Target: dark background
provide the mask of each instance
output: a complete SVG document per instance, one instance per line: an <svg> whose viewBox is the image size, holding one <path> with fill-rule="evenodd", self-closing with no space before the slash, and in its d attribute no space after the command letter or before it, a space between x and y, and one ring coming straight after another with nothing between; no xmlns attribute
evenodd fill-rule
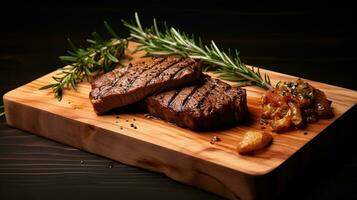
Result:
<svg viewBox="0 0 357 200"><path fill-rule="evenodd" d="M295 1L260 3L253 1L236 1L232 3L225 1L178 1L172 2L150 1L87 1L65 2L53 1L43 2L29 1L23 2L17 1L2 3L0 15L0 95L49 72L61 66L58 56L63 55L67 47L66 36L79 44L83 44L84 40L93 31L105 33L103 21L107 21L123 36L127 36L127 32L121 24L120 19L132 19L135 10L139 12L143 24L149 24L154 17L189 33L200 35L205 41L214 40L222 49L235 48L241 50L241 58L245 63L284 73L352 89L357 90L357 84L354 72L357 59L356 52L355 10L352 5L342 1L334 2L309 2ZM203 199L220 199L213 195L195 188L178 183L167 178L162 175L131 167L93 155L8 127L3 116L0 127L0 199L28 198L33 199L62 198L80 199L113 198L134 199L138 198ZM357 198L354 188L357 184L357 161L354 148L351 148L341 156L327 161L328 164L297 184L301 188L287 191L281 198L312 199L324 199ZM354 108L352 119L356 117ZM348 126L345 131L353 131Z"/></svg>

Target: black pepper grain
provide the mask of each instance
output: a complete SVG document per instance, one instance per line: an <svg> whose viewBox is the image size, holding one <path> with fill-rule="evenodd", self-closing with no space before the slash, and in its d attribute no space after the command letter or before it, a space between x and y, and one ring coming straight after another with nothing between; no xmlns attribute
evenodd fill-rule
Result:
<svg viewBox="0 0 357 200"><path fill-rule="evenodd" d="M217 142L222 140L217 136L213 136L210 141L211 144L215 144Z"/></svg>

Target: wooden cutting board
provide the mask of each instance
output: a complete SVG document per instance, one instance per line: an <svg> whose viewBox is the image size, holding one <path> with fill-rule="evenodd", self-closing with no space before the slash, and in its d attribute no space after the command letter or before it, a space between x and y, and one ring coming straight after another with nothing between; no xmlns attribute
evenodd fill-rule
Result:
<svg viewBox="0 0 357 200"><path fill-rule="evenodd" d="M260 107L259 102L264 90L256 87L246 87L250 117L246 122L226 130L207 132L194 132L157 119L147 119L143 113L136 112L116 113L104 116L97 116L94 112L88 97L90 89L90 84L86 82L79 84L78 91L66 90L62 101L58 102L49 90L41 91L37 89L53 81L51 77L57 72L55 71L5 94L3 98L7 123L12 126L28 131L41 136L131 165L163 173L175 180L196 186L231 199L255 199L272 197L285 189L286 182L292 175L299 172L299 162L308 162L306 158L313 159L309 155L316 154L315 148L326 141L322 135L328 136L334 134L328 129L343 115L357 103L357 92L352 90L312 81L308 82L325 92L329 99L333 101L335 117L327 120L320 120L314 124L310 124L306 130L296 130L282 134L273 134L274 140L271 146L252 155L239 155L236 150L237 145L241 140L244 133L249 130L260 130L259 118L260 114ZM269 74L274 85L277 81L295 80L296 77L261 69L261 71ZM144 61L142 51L132 55L132 63ZM222 140L214 144L209 143L213 136L217 136ZM131 43L130 49L134 48L135 44ZM135 125L137 129L132 128L131 124Z"/></svg>

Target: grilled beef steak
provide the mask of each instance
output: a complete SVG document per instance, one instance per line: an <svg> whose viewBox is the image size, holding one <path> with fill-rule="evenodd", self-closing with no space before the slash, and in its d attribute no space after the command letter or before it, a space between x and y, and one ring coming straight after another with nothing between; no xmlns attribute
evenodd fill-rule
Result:
<svg viewBox="0 0 357 200"><path fill-rule="evenodd" d="M173 90L148 97L145 101L145 106L149 113L170 122L173 122L182 127L187 127L194 130L213 129L223 126L234 124L243 118L247 112L246 92L245 89L238 88L234 88L220 80L205 76L203 83L185 88Z"/></svg>
<svg viewBox="0 0 357 200"><path fill-rule="evenodd" d="M122 107L139 101L155 93L172 89L183 87L189 85L195 84L199 81L201 74L201 63L196 60L188 58L180 58L171 56L166 58L155 58L150 62L145 62L134 65L130 64L126 67L116 69L97 78L92 83L92 90L90 93L90 99L97 114L102 114L112 109Z"/></svg>

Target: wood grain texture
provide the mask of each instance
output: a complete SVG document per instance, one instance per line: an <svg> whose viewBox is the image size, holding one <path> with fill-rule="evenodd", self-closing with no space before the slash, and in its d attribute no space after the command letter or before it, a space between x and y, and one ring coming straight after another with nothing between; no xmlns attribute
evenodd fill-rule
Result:
<svg viewBox="0 0 357 200"><path fill-rule="evenodd" d="M333 103L335 117L328 120L321 120L317 123L309 125L306 130L297 130L282 134L273 134L274 140L271 146L250 156L239 155L235 150L245 131L250 130L260 129L259 122L260 111L259 106L259 100L264 91L254 87L247 87L248 103L250 118L244 123L232 128L220 131L199 133L184 129L158 119L146 119L143 113L117 113L105 116L97 116L94 112L88 98L90 87L89 83L81 83L77 91L65 91L63 100L59 102L53 98L53 94L48 91L39 91L38 88L49 83L54 72L5 94L4 101L7 123L15 127L97 154L128 164L164 173L175 180L197 186L230 199L255 199L270 191L261 190L272 178L272 174L284 175L281 171L282 165L287 165L287 160L322 132L347 111L357 103L357 92L350 90L312 81L308 82L324 91ZM273 82L296 79L295 77L274 72L262 70L270 75ZM219 135L221 141L215 144L209 144L210 139L215 135ZM143 60L138 52L132 62L139 62ZM130 125L133 122L138 128L134 130ZM278 182L276 187L281 188L284 184ZM303 132L309 132L305 136ZM117 114L121 117L116 119Z"/></svg>
<svg viewBox="0 0 357 200"><path fill-rule="evenodd" d="M5 122L5 118L1 118L0 124L0 199L56 199L60 200L67 199L111 199L114 197L120 197L120 199L140 199L147 197L150 199L183 199L187 198L187 194L191 194L189 199L207 199L218 200L222 198L210 193L173 181L161 174L149 172L139 168L128 166L124 164L79 150L20 130L9 127ZM162 190L166 191L163 195Z"/></svg>

